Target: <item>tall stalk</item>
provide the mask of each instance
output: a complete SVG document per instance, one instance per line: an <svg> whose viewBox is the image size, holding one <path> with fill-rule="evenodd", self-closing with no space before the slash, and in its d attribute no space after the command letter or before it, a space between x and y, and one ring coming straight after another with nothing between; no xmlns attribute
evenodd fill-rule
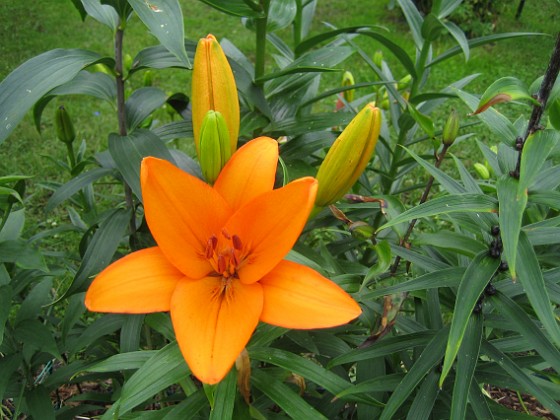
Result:
<svg viewBox="0 0 560 420"><path fill-rule="evenodd" d="M123 70L123 47L124 29L120 24L115 35L115 41L114 45L115 55L115 64L116 82L117 104L118 131L120 136L127 136L126 117ZM124 185L125 201L128 208L131 209L131 218L129 222L130 238L131 248L136 249L136 229L133 194L129 185L124 181Z"/></svg>

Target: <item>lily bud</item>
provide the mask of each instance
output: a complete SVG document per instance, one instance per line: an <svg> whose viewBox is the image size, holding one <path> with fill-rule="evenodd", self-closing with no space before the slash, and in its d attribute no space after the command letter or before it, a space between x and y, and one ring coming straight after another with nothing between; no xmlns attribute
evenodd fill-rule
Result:
<svg viewBox="0 0 560 420"><path fill-rule="evenodd" d="M75 132L70 116L62 104L56 111L55 116L55 126L58 139L67 144L72 144L76 136Z"/></svg>
<svg viewBox="0 0 560 420"><path fill-rule="evenodd" d="M445 124L443 129L442 140L445 145L451 145L457 137L459 129L459 118L457 112L454 110L452 110Z"/></svg>
<svg viewBox="0 0 560 420"><path fill-rule="evenodd" d="M490 172L487 167L483 164L477 162L477 163L474 164L474 168L480 178L486 180L490 178Z"/></svg>
<svg viewBox="0 0 560 420"><path fill-rule="evenodd" d="M240 123L239 104L236 86L232 70L220 45L212 34L199 41L196 51L194 61L192 84L192 120L195 145L200 159L201 128L207 112L211 110L221 113L228 129L230 145L230 154L236 151Z"/></svg>
<svg viewBox="0 0 560 420"><path fill-rule="evenodd" d="M316 177L319 182L319 187L315 203L316 207L323 207L335 202L345 194L357 180L364 170L372 155L379 135L381 123L381 112L373 103L369 103L356 115L332 145L319 169Z"/></svg>
<svg viewBox="0 0 560 420"><path fill-rule="evenodd" d="M204 177L210 184L214 183L225 164L231 156L231 146L228 129L224 118L220 112L209 110L202 123L200 134L200 148L199 152L201 169Z"/></svg>
<svg viewBox="0 0 560 420"><path fill-rule="evenodd" d="M373 62L377 67L381 68L382 66L383 58L383 54L381 50L378 50L374 53L373 58Z"/></svg>
<svg viewBox="0 0 560 420"><path fill-rule="evenodd" d="M343 75L342 82L342 86L344 87L351 86L355 84L354 78L351 72L349 71L345 71ZM353 101L354 97L354 91L353 89L351 90L346 90L343 94L344 98L348 103Z"/></svg>
<svg viewBox="0 0 560 420"><path fill-rule="evenodd" d="M375 233L375 229L371 226L366 223L361 221L357 221L349 225L349 230L354 238L358 239L363 241L368 240L373 238Z"/></svg>

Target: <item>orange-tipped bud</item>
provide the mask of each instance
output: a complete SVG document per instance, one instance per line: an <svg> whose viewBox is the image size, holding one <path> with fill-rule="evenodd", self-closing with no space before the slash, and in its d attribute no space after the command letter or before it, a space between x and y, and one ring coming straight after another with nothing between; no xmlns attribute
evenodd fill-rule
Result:
<svg viewBox="0 0 560 420"><path fill-rule="evenodd" d="M208 111L212 110L221 113L227 125L231 147L231 153L236 152L240 121L239 104L236 86L232 70L220 45L213 35L209 35L199 41L196 51L194 61L192 84L192 120L195 144L200 158L200 133L203 121Z"/></svg>
<svg viewBox="0 0 560 420"><path fill-rule="evenodd" d="M324 207L337 201L352 187L364 170L374 151L381 127L381 112L373 103L369 103L357 114L333 144L320 167L316 177L319 182L319 187L315 203L316 207Z"/></svg>

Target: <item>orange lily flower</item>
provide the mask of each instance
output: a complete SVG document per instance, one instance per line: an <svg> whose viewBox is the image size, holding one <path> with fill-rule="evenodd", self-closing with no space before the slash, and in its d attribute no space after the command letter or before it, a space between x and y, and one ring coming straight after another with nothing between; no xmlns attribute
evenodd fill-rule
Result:
<svg viewBox="0 0 560 420"><path fill-rule="evenodd" d="M214 384L224 377L248 342L259 321L287 328L305 329L330 327L345 324L361 314L360 306L337 285L310 268L283 259L297 240L314 205L318 182L310 176L294 181L282 188L273 190L278 154L278 144L270 138L261 137L246 144L233 155L220 174L213 187L186 173L166 161L150 157L143 160L141 170L141 183L146 219L158 246L134 252L110 265L95 278L86 295L85 304L92 311L139 314L169 310L179 346L193 374L205 383Z"/></svg>

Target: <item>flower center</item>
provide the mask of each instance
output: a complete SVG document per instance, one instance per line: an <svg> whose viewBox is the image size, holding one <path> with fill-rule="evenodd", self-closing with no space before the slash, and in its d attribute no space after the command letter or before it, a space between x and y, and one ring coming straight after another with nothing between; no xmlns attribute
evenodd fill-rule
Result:
<svg viewBox="0 0 560 420"><path fill-rule="evenodd" d="M221 276L225 281L233 278L237 279L239 278L237 270L244 257L241 252L243 248L241 239L237 234L230 235L226 229L223 229L220 238L213 234L206 243L205 256L213 267L214 271L211 275Z"/></svg>

